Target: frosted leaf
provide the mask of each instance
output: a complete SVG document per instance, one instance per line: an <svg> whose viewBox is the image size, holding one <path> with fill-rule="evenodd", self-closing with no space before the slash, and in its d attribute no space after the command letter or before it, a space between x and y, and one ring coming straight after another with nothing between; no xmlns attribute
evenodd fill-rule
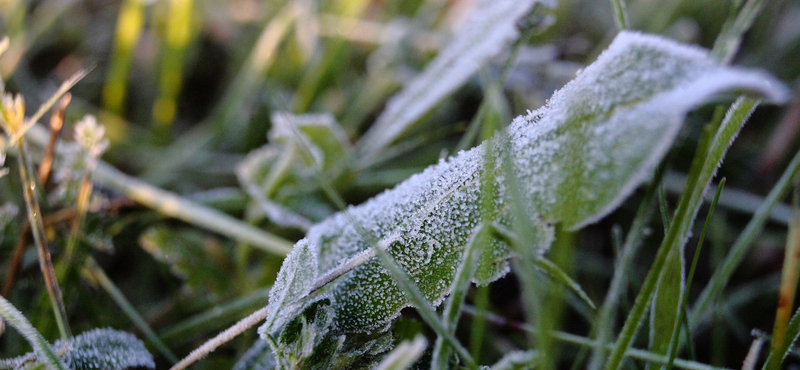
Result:
<svg viewBox="0 0 800 370"><path fill-rule="evenodd" d="M268 312L265 324L259 328L259 333L262 337L280 327L293 318L297 311L302 308L294 305L299 299L306 296L310 290L311 285L317 277L318 265L317 256L309 244L300 241L295 246L284 262L269 295Z"/></svg>
<svg viewBox="0 0 800 370"><path fill-rule="evenodd" d="M277 225L298 228L306 231L315 223L333 213L333 208L326 203L326 199L317 186L315 168L321 169L327 178L333 179L335 185L346 185L350 178L350 155L351 149L346 134L330 114L317 114L295 115L283 112L279 112L272 115L272 128L269 134L270 143L249 153L245 159L237 166L236 173L240 183L255 203L248 215L256 217L263 215ZM310 158L302 154L311 152Z"/></svg>
<svg viewBox="0 0 800 370"><path fill-rule="evenodd" d="M371 153L379 151L390 145L401 136L421 117L464 83L481 68L488 59L503 50L506 44L518 37L517 21L529 13L537 0L478 0L473 8L447 45L426 67L420 74L413 79L397 94L387 102L386 108L373 125L360 141L362 153Z"/></svg>
<svg viewBox="0 0 800 370"><path fill-rule="evenodd" d="M106 328L107 329L96 329L80 334L67 342L57 341L54 346L59 352L66 351L63 360L71 369L80 370L106 369L110 370L140 367L155 368L155 364L152 356L146 349L141 341L131 334Z"/></svg>
<svg viewBox="0 0 800 370"><path fill-rule="evenodd" d="M144 367L154 369L155 365L152 355L146 349L143 343L133 335L125 332L105 328L87 331L67 341L61 340L55 342L53 349L68 368L74 370L93 370L97 369L116 370ZM0 360L0 364L14 365L14 368L39 368L35 365L41 365L39 358L40 354L29 353L11 360Z"/></svg>
<svg viewBox="0 0 800 370"><path fill-rule="evenodd" d="M489 369L492 370L526 370L535 368L536 364L537 354L535 351L515 351L507 354L498 362Z"/></svg>
<svg viewBox="0 0 800 370"><path fill-rule="evenodd" d="M503 225L513 225L504 176L512 172L518 179L524 209L529 211L540 241L536 248L547 248L555 222L574 229L604 217L648 177L673 142L687 112L724 92L747 92L776 102L786 98L786 90L775 80L761 72L716 65L704 50L657 37L623 31L600 57L554 95L544 107L514 120L492 149L498 158L506 152L511 171L491 167L489 177L496 180L495 213L487 216ZM333 330L338 333L361 333L384 329L409 301L377 260L369 258L375 239L378 247L386 248L435 307L448 295L468 237L483 217L480 204L483 164L487 147L485 143L431 167L361 205L349 208L312 227L285 262L276 284L276 297L284 297L285 286L291 285L297 300L310 288L301 286L300 280L315 284L311 271L324 283L321 292L331 297L335 314ZM479 283L487 283L507 273L508 245L497 239L485 247L475 279ZM297 308L285 309L271 299L271 316L296 316ZM262 335L281 329L268 321L261 331Z"/></svg>
<svg viewBox="0 0 800 370"><path fill-rule="evenodd" d="M231 370L273 370L276 366L274 356L268 342L262 339L258 339L254 344L237 362Z"/></svg>

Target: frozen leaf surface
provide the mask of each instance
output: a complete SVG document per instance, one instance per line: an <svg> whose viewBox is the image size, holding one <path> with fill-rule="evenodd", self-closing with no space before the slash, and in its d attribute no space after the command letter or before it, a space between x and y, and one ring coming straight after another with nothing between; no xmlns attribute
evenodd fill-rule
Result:
<svg viewBox="0 0 800 370"><path fill-rule="evenodd" d="M503 177L505 173L515 173L531 217L541 232L540 248L546 248L551 225L559 222L572 229L598 220L613 209L648 177L673 142L687 112L724 92L746 92L772 100L784 100L786 93L778 82L761 72L716 65L705 50L638 33L622 32L599 58L554 95L544 107L514 120L497 144L491 147L499 159L503 152L511 169L489 168L496 181L495 214L487 216L506 225L512 224ZM284 263L270 301L270 315L287 319L268 321L261 329L262 335L279 333L283 323L295 316L313 286L322 286L319 292L333 301L332 333L361 333L384 329L410 303L378 261L370 257L372 247L387 248L433 305L438 305L448 293L467 238L482 218L480 200L485 144L438 163L363 204L334 215L310 229ZM485 284L507 273L508 247L501 240L494 240L484 249L474 281Z"/></svg>
<svg viewBox="0 0 800 370"><path fill-rule="evenodd" d="M413 79L396 95L388 101L386 108L371 128L361 140L363 153L370 153L379 151L390 145L401 136L421 117L446 97L462 85L481 68L488 59L503 50L507 43L518 37L517 22L530 12L537 0L479 0L464 21L454 37L426 67L418 76Z"/></svg>
<svg viewBox="0 0 800 370"><path fill-rule="evenodd" d="M146 349L143 343L132 334L105 328L87 331L67 341L61 340L54 342L53 351L59 355L61 361L71 370L93 370L97 369L112 370L119 370L131 368L155 368L154 358ZM5 364L21 369L38 368L44 367L39 358L40 354L29 353L23 356L13 359L0 361Z"/></svg>
<svg viewBox="0 0 800 370"><path fill-rule="evenodd" d="M96 329L78 335L68 342L57 341L55 345L56 349L62 348L67 351L63 358L64 362L72 369L78 370L109 369L124 369L138 367L156 368L152 355L146 349L141 341L131 334L110 329Z"/></svg>

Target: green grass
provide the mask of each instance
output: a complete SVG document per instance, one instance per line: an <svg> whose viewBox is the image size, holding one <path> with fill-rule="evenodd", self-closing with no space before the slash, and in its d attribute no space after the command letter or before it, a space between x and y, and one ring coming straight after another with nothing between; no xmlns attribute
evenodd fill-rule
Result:
<svg viewBox="0 0 800 370"><path fill-rule="evenodd" d="M243 317L248 326L260 326L281 262L307 230L284 220L294 217L312 225L351 205L357 205L447 157L487 140L517 117L535 109L598 56L619 29L644 30L706 48L717 62L764 69L790 86L798 77L799 34L779 24L800 10L798 3L755 0L730 2L560 1L554 9L536 7L517 24L520 35L439 101L420 93L403 103L426 105L396 132L369 132L393 97L443 49L467 1L202 1L184 0L103 2L44 0L33 5L19 0L0 5L0 29L11 39L0 59L5 92L23 95L30 114L15 127L14 105L3 105L5 174L0 180L0 203L18 207L0 208L0 278L9 288L0 298L6 328L0 336L0 359L11 359L35 350L46 368L63 368L66 354L47 344L105 326L135 334L155 357L157 368L167 368ZM375 348L374 365L394 346L406 341L396 353L418 358L416 369L491 366L513 351L537 351L529 358L540 369L739 368L752 341L750 330L761 330L770 341L756 357L756 366L771 370L800 363L794 342L800 333L800 314L795 305L797 220L782 225L777 215L795 185L800 162L796 137L797 99L784 107L767 106L735 89L688 114L677 140L649 180L599 222L573 230L586 214L570 202L551 212L525 204L525 181L507 167L505 148L490 152L481 160L491 170L480 172L477 227L457 232L469 236L461 258L442 264L448 271L440 307L430 305L439 295L408 270L400 241L384 249L383 239L351 217L340 225L353 228L411 306L388 324L392 339L373 333L348 334L345 346L334 347L340 333L320 330L312 343L275 337L275 346L327 345L334 357L326 366L343 368L362 364L344 355L354 347ZM106 125L112 145L96 166L68 168L75 123L88 113ZM221 346L192 369L232 368L260 336L241 324L202 349ZM45 184L34 178L49 139L43 118L67 89L72 93L52 172ZM328 113L342 125L332 129L309 127L271 136L277 112ZM368 258L308 283L313 288L295 303L336 291L338 282ZM485 288L470 283L486 280L486 260L491 253L498 263L509 258L510 274ZM687 181L679 192L662 193L664 177L686 173ZM292 318L312 329L325 312L299 311ZM588 169L569 167L576 186L593 187ZM752 194L761 202L755 207L736 207L738 194ZM254 183L246 183L238 165L252 159ZM784 135L790 141L776 154L767 147ZM84 189L81 197L59 196L68 187ZM707 202L719 177L726 189ZM302 352L308 367L322 355ZM493 175L509 180L499 191ZM600 118L586 114L574 120L582 122ZM509 200L493 200L500 190ZM545 254L532 246L549 245ZM0 369L16 365L0 360ZM553 243L542 243L552 231Z"/></svg>

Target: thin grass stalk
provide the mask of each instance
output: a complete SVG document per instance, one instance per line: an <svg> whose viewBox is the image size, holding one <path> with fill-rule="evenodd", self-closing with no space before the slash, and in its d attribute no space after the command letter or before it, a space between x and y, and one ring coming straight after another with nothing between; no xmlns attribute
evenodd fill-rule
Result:
<svg viewBox="0 0 800 370"><path fill-rule="evenodd" d="M21 140L18 145L18 164L29 221L35 245L39 256L40 268L43 274L48 295L59 331L62 339L68 339L72 337L61 292L56 277L50 252L47 243L47 239L44 233L41 210L36 192L37 186L35 178L31 174L33 173L31 161L27 158L27 149L25 140Z"/></svg>
<svg viewBox="0 0 800 370"><path fill-rule="evenodd" d="M246 296L234 300L223 305L212 307L206 311L190 317L162 331L160 336L164 342L168 342L174 345L185 343L192 340L197 334L214 329L223 324L219 321L235 322L234 315L240 315L246 311L254 310L261 307L265 306L269 295L269 288L264 288Z"/></svg>
<svg viewBox="0 0 800 370"><path fill-rule="evenodd" d="M30 344L38 356L38 360L43 362L46 368L52 370L65 370L68 368L53 351L50 345L42 336L31 324L18 309L2 296L0 296L0 315L18 331Z"/></svg>
<svg viewBox="0 0 800 370"><path fill-rule="evenodd" d="M660 185L666 171L664 166L660 166L657 170L652 183L648 187L635 216L629 231L621 248L621 255L617 260L611 282L600 310L595 324L596 332L595 338L597 344L593 350L588 369L593 370L600 370L606 357L603 349L611 340L616 321L615 316L623 291L628 285L627 277L631 274L635 258L644 240L646 228L652 218L656 192Z"/></svg>
<svg viewBox="0 0 800 370"><path fill-rule="evenodd" d="M800 336L800 307L794 313L787 327L785 337L790 340L784 340L782 344L779 348L771 350L764 364L763 370L767 370L769 365L770 367L773 362L778 362L779 365L792 350L793 345Z"/></svg>
<svg viewBox="0 0 800 370"><path fill-rule="evenodd" d="M267 307L265 306L239 321L235 324L194 350L179 362L170 368L170 370L181 370L185 369L192 364L202 359L222 345L228 342L248 329L258 324L266 319L267 313Z"/></svg>
<svg viewBox="0 0 800 370"><path fill-rule="evenodd" d="M167 360L174 364L178 362L178 358L157 335L147 322L113 282L110 279L98 264L92 257L87 257L84 265L83 274L90 280L97 283L112 299L123 312Z"/></svg>
<svg viewBox="0 0 800 370"><path fill-rule="evenodd" d="M153 131L156 140L163 143L168 142L173 122L177 112L177 99L181 89L183 74L183 65L187 48L192 38L194 0L170 0L167 5L168 9L166 24L163 37L164 50L160 60L159 77L159 94L153 106L153 117L155 125Z"/></svg>
<svg viewBox="0 0 800 370"><path fill-rule="evenodd" d="M790 222L787 238L780 286L778 303L772 336L770 353L778 353L787 346L787 341L795 339L787 336L787 332L798 283L800 262L800 210L798 206L800 191L796 183L793 199L793 207L792 222ZM766 370L779 370L784 357L775 355L765 365Z"/></svg>
<svg viewBox="0 0 800 370"><path fill-rule="evenodd" d="M103 161L99 161L93 173L93 180L104 185L118 190L131 199L166 215L229 237L233 239L246 242L268 253L284 256L291 250L294 243L248 224L221 212L171 192L166 191L123 173ZM41 147L46 145L48 134L41 128L34 125L29 132L28 138Z"/></svg>
<svg viewBox="0 0 800 370"><path fill-rule="evenodd" d="M747 119L757 104L754 100L741 98L733 104L723 120L719 128L715 129L715 125L708 126L703 139L695 156L687 183L687 192L680 198L679 205L669 229L664 238L651 268L628 316L620 334L619 338L606 366L607 370L616 370L620 368L626 352L633 340L656 289L657 284L663 273L668 254L673 249L682 248L702 201L702 197L728 147Z"/></svg>
<svg viewBox="0 0 800 370"><path fill-rule="evenodd" d="M124 105L128 79L134 51L139 40L144 26L144 2L140 0L124 0L120 8L114 39L114 44L108 73L102 95L104 108L116 114L121 114Z"/></svg>
<svg viewBox="0 0 800 370"><path fill-rule="evenodd" d="M456 272L452 285L451 294L447 299L442 317L444 325L454 336L465 297L478 265L478 260L481 255L485 244L489 242L488 237L488 227L492 222L490 215L494 214L495 181L491 174L496 162L492 150L486 150L484 157L484 171L481 177L481 209L483 217L482 223L473 232L465 248L463 258ZM450 350L444 338L438 337L435 343L431 365L432 369L448 369ZM499 127L491 121L480 126L482 138L487 140L486 148L492 148L493 142L491 138ZM502 72L500 78L492 83L489 93L499 93L501 83L506 75ZM486 97L480 107L488 107L487 100L492 97ZM512 51L512 58L517 53ZM504 70L509 67L507 62Z"/></svg>
<svg viewBox="0 0 800 370"><path fill-rule="evenodd" d="M620 30L625 30L629 28L629 24L625 0L610 0L614 16L614 21L619 31Z"/></svg>
<svg viewBox="0 0 800 370"><path fill-rule="evenodd" d="M741 262L752 243L762 232L771 212L775 205L779 203L790 187L800 171L800 151L792 159L786 169L732 246L721 264L717 266L709 282L695 302L689 321L691 328L695 328L708 318L711 305L722 292L733 274Z"/></svg>
<svg viewBox="0 0 800 370"><path fill-rule="evenodd" d="M512 321L498 315L488 312L481 314L474 307L466 305L463 312L475 317L479 316L485 318L491 324L505 328L532 333L536 333L540 330L528 324ZM562 342L586 348L592 348L596 346L596 341L585 337L561 331L555 331L551 334L553 338ZM626 355L632 358L655 364L662 365L668 363L668 358L645 350L629 348ZM675 359L675 367L687 370L726 370L728 368L716 367L694 361L682 359ZM614 347L614 343L608 343L602 347L605 351L610 352Z"/></svg>
<svg viewBox="0 0 800 370"><path fill-rule="evenodd" d="M487 232L486 223L481 223L476 230L474 230L465 248L463 259L457 270L452 286L452 293L447 299L442 317L445 328L455 336L455 331L461 311L471 280L474 275L483 244L487 242ZM439 336L435 343L431 364L431 369L449 369L450 349L447 343L443 337Z"/></svg>
<svg viewBox="0 0 800 370"><path fill-rule="evenodd" d="M668 354L669 362L665 365L666 370L671 370L679 349L680 328L681 324L686 323L687 308L686 307L688 301L692 283L704 242L711 223L712 218L727 178L723 178L717 187L716 192L709 209L694 255L693 259L686 281L686 285L683 292L683 297L681 301L681 309L677 320L674 322L670 347ZM690 332L687 326L686 330L687 336ZM687 341L689 345L691 349L691 342Z"/></svg>
<svg viewBox="0 0 800 370"><path fill-rule="evenodd" d="M712 55L716 60L726 64L731 61L740 47L743 34L749 30L758 15L762 11L767 0L748 0L737 14L735 18L729 18L726 22L721 32L715 41L712 51Z"/></svg>
<svg viewBox="0 0 800 370"><path fill-rule="evenodd" d="M92 193L93 185L90 180L90 175L87 173L81 181L77 196L76 205L77 216L73 218L70 231L69 237L65 251L64 259L69 264L73 260L77 247L80 236L81 226L86 217L89 202Z"/></svg>
<svg viewBox="0 0 800 370"><path fill-rule="evenodd" d="M473 357L476 363L480 363L486 328L486 319L480 316L476 316L472 318L470 330L470 353ZM490 286L476 287L473 301L476 308L476 312L481 313L485 313L489 307Z"/></svg>

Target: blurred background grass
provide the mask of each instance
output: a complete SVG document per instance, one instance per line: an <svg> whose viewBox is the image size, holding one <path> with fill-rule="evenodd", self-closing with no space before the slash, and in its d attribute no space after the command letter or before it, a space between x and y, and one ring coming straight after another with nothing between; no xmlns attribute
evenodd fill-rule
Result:
<svg viewBox="0 0 800 370"><path fill-rule="evenodd" d="M379 0L292 1L130 0L110 1L46 0L36 1L4 0L0 2L1 29L11 40L11 47L0 59L0 69L7 91L22 92L30 108L39 105L64 80L81 68L94 68L74 89L63 135L71 137L70 125L87 113L97 115L112 143L104 159L128 174L245 219L293 241L303 234L247 215L249 199L239 186L234 169L247 153L265 144L273 111L332 112L354 142L374 120L388 97L425 65L445 41L472 0ZM117 288L178 357L243 315L266 304L266 293L282 259L123 201L87 217L82 242L97 259L112 288L92 273L71 276L61 284L74 332L107 326L142 334L130 311L124 313L109 293ZM727 178L726 197L712 219L710 240L694 285L699 290L765 194L798 149L800 128L800 62L800 0L768 1L733 63L765 69L794 89L795 98L788 106L759 108L736 141L719 173ZM607 0L560 0L554 13L554 23L520 50L495 113L504 121L537 107L601 52L616 33L611 7ZM758 238L719 304L715 324L696 333L697 360L738 368L751 341L750 329L771 330L789 209L777 208L764 234ZM485 89L508 55L502 55L426 117L412 135L413 151L358 170L342 189L347 201L357 204L454 151L481 103ZM631 28L710 48L736 0L637 0L627 2ZM643 194L638 194L611 216L574 236L573 274L595 301L602 301L614 265L613 227L628 228ZM29 248L19 261L21 268L7 295L50 340L58 334L45 296L34 250ZM666 181L667 205L673 205L710 109L700 109L692 115L673 153ZM517 284L511 276L487 289L476 290L469 301L488 300L489 309L511 319L523 320ZM488 344L481 351L487 364L524 337L521 333L489 325L482 340ZM200 363L197 368L229 368L256 337L251 331ZM24 219L18 216L6 225L0 251L0 276L8 276ZM28 350L18 335L8 329L0 338L0 355L11 358ZM642 280L664 228L656 220L639 264ZM20 185L14 175L0 178L0 198L21 206ZM579 311L568 311L563 330L585 335L589 327ZM56 261L69 222L49 224ZM111 201L123 197L109 188L96 190ZM60 209L53 203L43 212L50 215ZM468 319L461 338L470 338ZM168 362L166 355L160 354L159 368Z"/></svg>

